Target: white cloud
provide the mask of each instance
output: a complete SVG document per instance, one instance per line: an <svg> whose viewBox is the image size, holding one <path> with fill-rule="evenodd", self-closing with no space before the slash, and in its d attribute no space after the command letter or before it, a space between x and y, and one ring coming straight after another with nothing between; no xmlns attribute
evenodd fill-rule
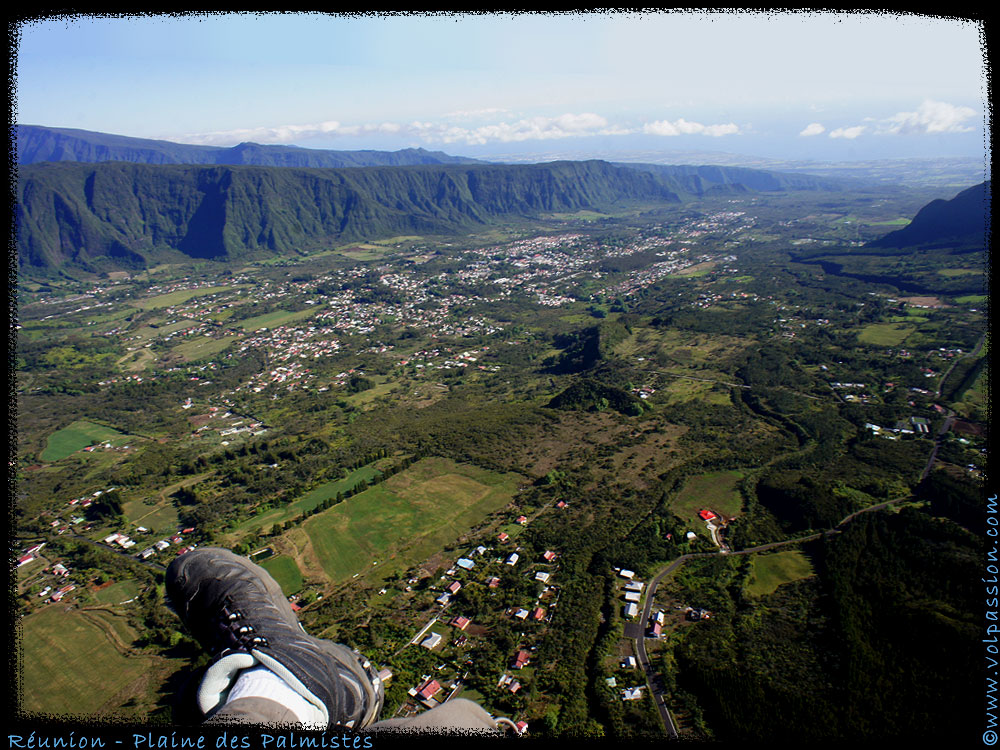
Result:
<svg viewBox="0 0 1000 750"><path fill-rule="evenodd" d="M826 129L822 124L813 122L806 126L799 134L801 136L815 136L824 133Z"/></svg>
<svg viewBox="0 0 1000 750"><path fill-rule="evenodd" d="M867 130L865 126L854 126L852 127L844 127L835 129L829 132L829 137L835 138L855 139Z"/></svg>
<svg viewBox="0 0 1000 750"><path fill-rule="evenodd" d="M647 123L639 128L609 122L605 117L592 112L574 113L570 112L555 116L539 116L510 121L501 121L472 127L452 122L434 122L424 121L371 123L346 125L334 120L304 125L285 125L267 128L245 129L194 135L184 138L185 142L212 145L230 145L243 141L276 144L294 143L304 144L314 139L385 134L419 139L429 143L483 145L492 142L510 143L533 140L550 140L574 137L599 136L621 136L642 133L666 136L683 135L700 135L715 137L742 133L735 123L704 124L680 118L672 122L665 120Z"/></svg>
<svg viewBox="0 0 1000 750"><path fill-rule="evenodd" d="M877 132L888 134L928 134L970 132L974 128L964 123L978 113L970 107L957 106L944 102L925 100L915 112L900 112L885 120Z"/></svg>
<svg viewBox="0 0 1000 750"><path fill-rule="evenodd" d="M723 124L705 125L700 123L687 121L681 118L673 122L663 120L646 123L641 130L646 134L665 136L692 135L696 134L716 137L740 133L739 127L733 123Z"/></svg>
<svg viewBox="0 0 1000 750"><path fill-rule="evenodd" d="M469 119L480 118L502 114L509 112L506 108L491 107L472 110L459 110L447 113L442 116L446 118L452 118Z"/></svg>

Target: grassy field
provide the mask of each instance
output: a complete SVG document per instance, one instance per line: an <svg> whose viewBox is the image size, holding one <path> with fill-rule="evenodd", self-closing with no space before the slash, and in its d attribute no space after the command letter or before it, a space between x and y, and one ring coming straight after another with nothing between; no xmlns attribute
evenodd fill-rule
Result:
<svg viewBox="0 0 1000 750"><path fill-rule="evenodd" d="M980 275L983 273L983 269L955 268L947 268L945 269L940 269L936 272L940 275L948 277L953 277L971 275Z"/></svg>
<svg viewBox="0 0 1000 750"><path fill-rule="evenodd" d="M146 341L156 337L168 335L179 331L188 329L197 326L198 322L194 320L187 319L156 327L148 326L144 326L135 331L135 335Z"/></svg>
<svg viewBox="0 0 1000 750"><path fill-rule="evenodd" d="M763 596L774 592L780 585L814 575L814 571L811 562L805 554L797 550L790 550L770 554L754 555L752 559L753 572L747 585L747 592L753 596Z"/></svg>
<svg viewBox="0 0 1000 750"><path fill-rule="evenodd" d="M23 679L23 710L52 714L68 714L91 715L114 710L121 702L114 697L135 683L146 680L151 660L135 655L126 656L113 644L125 633L135 636L120 617L115 627L100 624L108 615L91 619L75 610L67 611L62 606L49 606L23 619L23 662L21 672ZM94 685L99 683L101 690L95 690Z"/></svg>
<svg viewBox="0 0 1000 750"><path fill-rule="evenodd" d="M47 440L47 446L42 452L40 457L42 461L51 462L58 461L84 448L97 443L108 442L116 444L129 437L114 429L83 420L78 420L50 435Z"/></svg>
<svg viewBox="0 0 1000 750"><path fill-rule="evenodd" d="M147 499L129 501L123 504L124 514L132 524L149 528L159 535L157 539L176 530L179 524L176 506L169 502Z"/></svg>
<svg viewBox="0 0 1000 750"><path fill-rule="evenodd" d="M280 326L293 322L308 318L316 314L316 309L308 309L295 312L280 310L275 311L243 320L238 323L245 331L255 331L264 328L271 328Z"/></svg>
<svg viewBox="0 0 1000 750"><path fill-rule="evenodd" d="M437 458L428 458L420 461L405 471L328 510L310 518L303 525L320 564L332 581L343 580L372 566L374 562L394 557L396 566L411 564L425 559L468 530L486 515L506 505L516 490L521 477L514 475L503 475Z"/></svg>
<svg viewBox="0 0 1000 750"><path fill-rule="evenodd" d="M961 304L980 304L984 302L989 298L985 295L966 295L955 299L955 302Z"/></svg>
<svg viewBox="0 0 1000 750"><path fill-rule="evenodd" d="M728 392L715 389L715 383L680 377L672 377L666 376L664 380L664 385L656 395L656 399L665 399L668 404L675 404L688 402L694 400L705 403L727 406L731 405L732 401ZM707 377L712 377L710 373Z"/></svg>
<svg viewBox="0 0 1000 750"><path fill-rule="evenodd" d="M180 290L166 294L132 301L131 304L143 310L148 310L175 306L183 303L197 296L203 296L232 290L233 286L220 286L218 287L207 287L196 289Z"/></svg>
<svg viewBox="0 0 1000 750"><path fill-rule="evenodd" d="M327 499L335 497L338 492L345 492L360 481L368 481L378 472L381 462L375 462L350 472L346 478L322 484L285 506L272 509L242 523L236 528L237 535L244 536L246 532L255 532L261 529L268 531L276 523L283 523L313 509Z"/></svg>
<svg viewBox="0 0 1000 750"><path fill-rule="evenodd" d="M139 586L135 581L129 580L114 583L94 593L94 599L103 604L116 605L130 600L139 594Z"/></svg>
<svg viewBox="0 0 1000 750"><path fill-rule="evenodd" d="M887 226L900 227L908 225L911 220L907 218L896 218L898 219L874 222L870 221L864 222L870 226Z"/></svg>
<svg viewBox="0 0 1000 750"><path fill-rule="evenodd" d="M734 517L740 514L743 500L737 486L743 475L740 471L725 471L700 475L688 478L679 494L673 501L673 512L696 530L704 530L704 524L697 516L698 511L707 508L728 517Z"/></svg>
<svg viewBox="0 0 1000 750"><path fill-rule="evenodd" d="M172 348L171 352L189 362L216 354L228 348L239 337L235 336L224 336L220 338L213 338L205 336L199 336L184 342Z"/></svg>
<svg viewBox="0 0 1000 750"><path fill-rule="evenodd" d="M259 564L271 574L281 587L284 594L288 596L301 590L303 585L303 576L296 563L292 558L284 555L279 555L262 560Z"/></svg>
<svg viewBox="0 0 1000 750"><path fill-rule="evenodd" d="M858 333L858 342L880 346L896 346L900 344L916 330L915 326L898 323L871 323Z"/></svg>

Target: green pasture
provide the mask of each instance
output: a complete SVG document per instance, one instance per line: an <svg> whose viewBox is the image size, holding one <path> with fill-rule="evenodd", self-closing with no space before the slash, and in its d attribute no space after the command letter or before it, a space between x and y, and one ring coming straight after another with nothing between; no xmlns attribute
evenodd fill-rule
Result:
<svg viewBox="0 0 1000 750"><path fill-rule="evenodd" d="M98 603L113 605L122 603L130 600L136 597L140 591L138 583L132 580L127 580L114 583L98 591L94 592L93 597Z"/></svg>
<svg viewBox="0 0 1000 750"><path fill-rule="evenodd" d="M937 274L948 277L954 277L972 275L979 275L983 274L983 269L956 268L946 268L942 269L938 269Z"/></svg>
<svg viewBox="0 0 1000 750"><path fill-rule="evenodd" d="M142 499L129 501L123 504L123 512L132 524L149 528L161 536L173 532L178 528L179 522L176 508L171 502L157 501L150 499Z"/></svg>
<svg viewBox="0 0 1000 750"><path fill-rule="evenodd" d="M241 535L247 532L255 532L259 530L269 531L274 524L285 522L314 509L327 499L334 498L340 492L345 492L361 481L367 482L378 473L381 462L374 462L349 473L346 478L325 483L313 489L287 505L271 509L245 521L235 529Z"/></svg>
<svg viewBox="0 0 1000 750"><path fill-rule="evenodd" d="M961 304L980 304L986 301L989 298L985 295L967 295L956 298L954 302Z"/></svg>
<svg viewBox="0 0 1000 750"><path fill-rule="evenodd" d="M695 530L704 530L704 524L697 515L699 511L706 508L729 517L738 516L742 510L743 499L737 485L744 476L740 471L724 471L699 475L688 478L677 496L672 503L673 512Z"/></svg>
<svg viewBox="0 0 1000 750"><path fill-rule="evenodd" d="M815 573L810 561L804 553L798 550L789 550L775 553L756 555L752 555L752 571L746 589L751 596L763 596L774 592L780 585L811 576Z"/></svg>
<svg viewBox="0 0 1000 750"><path fill-rule="evenodd" d="M149 669L150 660L139 655L123 655L112 643L108 631L76 610L67 611L63 606L48 606L23 618L23 660L20 671L23 681L22 710L53 715L93 715L103 711L109 699L133 683L144 678ZM126 633L130 635L128 646L135 634L126 626L111 629L119 635Z"/></svg>
<svg viewBox="0 0 1000 750"><path fill-rule="evenodd" d="M671 404L685 403L694 400L704 403L726 406L733 404L728 390L715 390L715 383L681 377L664 376L661 381L661 387L652 398L657 400L664 398Z"/></svg>
<svg viewBox="0 0 1000 750"><path fill-rule="evenodd" d="M359 407L391 392L397 386L397 381L391 380L387 380L386 382L378 383L372 388L357 393L344 396L344 400L352 406ZM380 378L375 378L376 381Z"/></svg>
<svg viewBox="0 0 1000 750"><path fill-rule="evenodd" d="M116 365L121 368L131 372L137 372L145 369L156 361L156 356L150 349L142 348L129 353L117 360Z"/></svg>
<svg viewBox="0 0 1000 750"><path fill-rule="evenodd" d="M273 328L308 318L316 314L317 310L314 308L293 312L289 311L279 310L249 318L239 322L239 324L246 332L255 331L265 328Z"/></svg>
<svg viewBox="0 0 1000 750"><path fill-rule="evenodd" d="M213 338L205 336L199 336L172 347L171 352L181 357L186 361L190 362L217 354L230 346L234 341L238 340L238 336L226 336L219 338Z"/></svg>
<svg viewBox="0 0 1000 750"><path fill-rule="evenodd" d="M166 324L161 326L144 326L135 331L135 335L147 341L153 338L168 335L183 330L197 326L199 322L189 319L183 319L170 324Z"/></svg>
<svg viewBox="0 0 1000 750"><path fill-rule="evenodd" d="M907 218L900 217L892 220L878 221L879 222L866 221L865 223L870 226L885 226L898 227L907 226L911 220Z"/></svg>
<svg viewBox="0 0 1000 750"><path fill-rule="evenodd" d="M610 214L601 213L590 210L580 210L576 212L565 212L548 214L546 218L561 220L576 220L591 221L599 219L608 218Z"/></svg>
<svg viewBox="0 0 1000 750"><path fill-rule="evenodd" d="M233 290L233 286L220 286L216 287L207 287L195 289L181 290L161 295L130 301L132 305L144 310L164 308L179 305L195 297L208 295Z"/></svg>
<svg viewBox="0 0 1000 750"><path fill-rule="evenodd" d="M303 525L321 565L333 582L343 580L372 566L373 562L393 557L397 567L421 561L466 532L488 514L505 506L516 491L520 478L512 474L504 475L438 458L428 458L420 461L405 471L307 520Z"/></svg>
<svg viewBox="0 0 1000 750"><path fill-rule="evenodd" d="M280 585L283 593L287 596L297 593L302 589L304 581L302 574L294 559L283 554L265 559L259 563Z"/></svg>
<svg viewBox="0 0 1000 750"><path fill-rule="evenodd" d="M370 244L354 244L336 251L338 255L359 261L364 261L377 260L385 257L392 249Z"/></svg>
<svg viewBox="0 0 1000 750"><path fill-rule="evenodd" d="M917 327L896 322L890 323L872 323L867 325L858 333L858 342L879 346L897 346L907 339L915 331Z"/></svg>
<svg viewBox="0 0 1000 750"><path fill-rule="evenodd" d="M109 442L113 444L121 444L128 440L128 436L111 428L84 420L78 420L54 433L47 438L47 444L40 457L42 461L51 462L58 461L84 448L98 443Z"/></svg>

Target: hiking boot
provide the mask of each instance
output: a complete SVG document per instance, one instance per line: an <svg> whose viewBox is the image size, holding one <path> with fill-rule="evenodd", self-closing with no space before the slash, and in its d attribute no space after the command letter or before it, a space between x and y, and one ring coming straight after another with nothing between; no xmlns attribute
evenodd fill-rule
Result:
<svg viewBox="0 0 1000 750"><path fill-rule="evenodd" d="M384 703L384 689L373 663L349 647L307 635L277 583L263 568L227 550L215 548L198 548L175 558L166 571L166 592L171 605L202 646L214 657L198 690L198 705L206 715L223 704L240 671L260 664L279 676L323 715L325 724L359 729L375 721Z"/></svg>

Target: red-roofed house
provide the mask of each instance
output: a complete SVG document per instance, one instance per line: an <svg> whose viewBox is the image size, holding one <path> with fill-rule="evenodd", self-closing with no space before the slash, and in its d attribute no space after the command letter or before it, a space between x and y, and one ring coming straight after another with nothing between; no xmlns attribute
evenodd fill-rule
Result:
<svg viewBox="0 0 1000 750"><path fill-rule="evenodd" d="M457 592L461 587L461 583L457 581L453 581L450 585L447 586L447 591L453 594L457 593Z"/></svg>
<svg viewBox="0 0 1000 750"><path fill-rule="evenodd" d="M517 669L521 669L529 663L530 659L530 653L524 649L518 651L514 662L513 667Z"/></svg>
<svg viewBox="0 0 1000 750"><path fill-rule="evenodd" d="M543 553L543 557L546 561L550 562L555 559L556 555L555 551L548 550Z"/></svg>
<svg viewBox="0 0 1000 750"><path fill-rule="evenodd" d="M528 521L527 517L523 515L520 515L516 520L517 523L522 525L526 525Z"/></svg>
<svg viewBox="0 0 1000 750"><path fill-rule="evenodd" d="M560 500L556 505L557 508L563 508L567 506L566 502L562 500Z"/></svg>
<svg viewBox="0 0 1000 750"><path fill-rule="evenodd" d="M507 533L503 532L501 532L498 536L498 541L503 542L507 541L509 537Z"/></svg>
<svg viewBox="0 0 1000 750"><path fill-rule="evenodd" d="M457 616L453 618L450 624L455 627L463 631L467 628L470 623L470 619L463 616Z"/></svg>
<svg viewBox="0 0 1000 750"><path fill-rule="evenodd" d="M499 587L500 579L494 576L487 580L487 584L490 589Z"/></svg>
<svg viewBox="0 0 1000 750"><path fill-rule="evenodd" d="M532 619L538 621L542 619L545 615L545 611L542 607L537 607L532 611L531 615Z"/></svg>
<svg viewBox="0 0 1000 750"><path fill-rule="evenodd" d="M716 514L709 510L705 509L700 511L699 511L698 515L704 520L708 521L709 520L716 518Z"/></svg>
<svg viewBox="0 0 1000 750"><path fill-rule="evenodd" d="M439 683L435 680L431 680L426 682L418 689L417 696L424 700L428 700L434 696L438 692L442 689Z"/></svg>

